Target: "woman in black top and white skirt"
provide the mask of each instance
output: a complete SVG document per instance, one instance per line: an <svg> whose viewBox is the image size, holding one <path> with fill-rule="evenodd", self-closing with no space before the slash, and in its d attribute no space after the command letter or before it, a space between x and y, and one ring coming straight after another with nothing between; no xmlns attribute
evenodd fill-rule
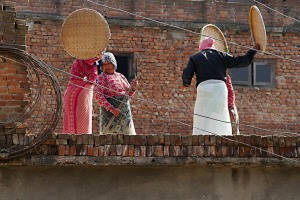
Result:
<svg viewBox="0 0 300 200"><path fill-rule="evenodd" d="M227 68L234 68L245 67L251 64L256 53L256 50L260 49L258 43L243 56L234 57L226 53L218 51L214 48L214 40L211 38L205 38L200 45L202 50L191 56L187 65L182 74L183 86L187 87L190 86L192 78L196 74L197 97L194 109L193 130L193 135L212 133L220 135L231 135L232 131L230 122L230 118L228 110L228 91L226 85L226 72ZM225 121L230 123L220 122Z"/></svg>

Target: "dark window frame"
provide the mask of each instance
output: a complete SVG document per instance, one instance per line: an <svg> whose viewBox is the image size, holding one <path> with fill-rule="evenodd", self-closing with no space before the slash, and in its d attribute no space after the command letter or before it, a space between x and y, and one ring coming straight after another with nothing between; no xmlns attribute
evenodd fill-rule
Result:
<svg viewBox="0 0 300 200"><path fill-rule="evenodd" d="M133 79L134 79L136 72L134 58L135 57L134 53L115 52L112 52L114 55L117 61L117 65L118 65L117 71L120 72L121 67L125 68L123 67L125 66L119 65L118 59L119 61L120 57L126 57L128 60L126 72L125 75L123 72L122 74L126 77L129 82Z"/></svg>
<svg viewBox="0 0 300 200"><path fill-rule="evenodd" d="M254 62L253 65L253 85L256 86L272 86L274 82L275 75L274 74L274 68L270 63L262 61L261 62L257 61L259 62ZM265 65L270 67L271 68L270 71L270 82L257 81L257 68L259 68L259 65Z"/></svg>
<svg viewBox="0 0 300 200"><path fill-rule="evenodd" d="M242 81L234 81L234 80L231 73L230 69L229 68L229 73L232 79L232 83L236 85L251 86L252 84L252 66L250 65L244 68L248 68L248 80ZM235 68L232 70L237 70L242 68Z"/></svg>
<svg viewBox="0 0 300 200"><path fill-rule="evenodd" d="M235 81L229 68L229 75L231 76L232 82L233 85L243 87L254 87L269 88L273 88L275 84L275 64L273 61L267 60L259 60L255 61L248 66L249 67L248 74L248 80L250 81ZM259 65L265 65L270 67L270 82L257 81L257 68L259 68ZM235 69L240 69L238 68L237 68Z"/></svg>

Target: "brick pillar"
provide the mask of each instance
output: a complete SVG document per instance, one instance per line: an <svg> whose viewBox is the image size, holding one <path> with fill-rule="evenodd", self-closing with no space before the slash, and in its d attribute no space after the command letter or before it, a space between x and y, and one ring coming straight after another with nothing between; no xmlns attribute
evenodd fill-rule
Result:
<svg viewBox="0 0 300 200"><path fill-rule="evenodd" d="M25 106L29 104L25 97L30 93L30 83L29 83L27 67L21 64L16 62L19 62L23 62L3 51L0 55L0 122L5 122L9 119L20 116L24 112ZM5 1L0 0L0 43L6 46L10 46L24 50L25 50L25 38L27 31L26 21L18 19L17 20L13 2ZM8 147L14 144L19 144L18 139L23 137L26 132L26 125L14 123L5 124L0 125L0 146L4 147Z"/></svg>

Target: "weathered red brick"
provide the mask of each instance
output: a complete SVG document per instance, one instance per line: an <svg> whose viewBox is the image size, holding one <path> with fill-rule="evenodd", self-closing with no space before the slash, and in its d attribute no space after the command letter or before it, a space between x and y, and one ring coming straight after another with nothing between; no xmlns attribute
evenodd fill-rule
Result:
<svg viewBox="0 0 300 200"><path fill-rule="evenodd" d="M223 145L221 149L222 153L222 157L228 157L229 155L228 151L228 147L224 146Z"/></svg>
<svg viewBox="0 0 300 200"><path fill-rule="evenodd" d="M165 139L164 134L158 134L158 144L160 145L164 145L165 144L165 140L163 139Z"/></svg>
<svg viewBox="0 0 300 200"><path fill-rule="evenodd" d="M94 135L93 137L94 143L95 148L96 147L100 146L100 136L98 135Z"/></svg>
<svg viewBox="0 0 300 200"><path fill-rule="evenodd" d="M110 146L112 145L104 145L104 156L110 156Z"/></svg>
<svg viewBox="0 0 300 200"><path fill-rule="evenodd" d="M130 140L130 136L128 135L124 135L124 143L125 145L129 145L130 143L129 138Z"/></svg>
<svg viewBox="0 0 300 200"><path fill-rule="evenodd" d="M83 142L82 135L77 135L76 137L77 145L79 145L83 144Z"/></svg>
<svg viewBox="0 0 300 200"><path fill-rule="evenodd" d="M146 146L146 156L149 157L153 156L154 154L154 146Z"/></svg>
<svg viewBox="0 0 300 200"><path fill-rule="evenodd" d="M99 143L102 147L103 146L106 144L106 135L99 135Z"/></svg>
<svg viewBox="0 0 300 200"><path fill-rule="evenodd" d="M216 150L215 146L210 146L210 154L208 154L212 157L216 157Z"/></svg>
<svg viewBox="0 0 300 200"><path fill-rule="evenodd" d="M216 143L214 144L217 146L222 146L222 137L220 136L215 136Z"/></svg>
<svg viewBox="0 0 300 200"><path fill-rule="evenodd" d="M90 145L94 145L95 143L94 139L94 135L90 134L86 134L88 137L88 144Z"/></svg>
<svg viewBox="0 0 300 200"><path fill-rule="evenodd" d="M274 136L267 136L267 143L268 147L273 147L274 146L273 137Z"/></svg>
<svg viewBox="0 0 300 200"><path fill-rule="evenodd" d="M81 135L82 139L82 144L87 145L89 144L89 136L87 134L83 134Z"/></svg>
<svg viewBox="0 0 300 200"><path fill-rule="evenodd" d="M187 146L187 156L189 157L193 157L194 156L193 151L193 146L189 145L191 146Z"/></svg>
<svg viewBox="0 0 300 200"><path fill-rule="evenodd" d="M134 152L135 148L134 150L134 145L130 145L128 146L129 148L129 152L128 156L133 157L134 156Z"/></svg>
<svg viewBox="0 0 300 200"><path fill-rule="evenodd" d="M239 153L238 154L239 157L245 157L246 153L245 152L245 146L241 145L240 145L238 149Z"/></svg>
<svg viewBox="0 0 300 200"><path fill-rule="evenodd" d="M70 146L69 149L69 155L71 156L75 156L76 154L76 146L72 145L74 146Z"/></svg>
<svg viewBox="0 0 300 200"><path fill-rule="evenodd" d="M182 146L188 146L188 136L182 136L181 138L181 142Z"/></svg>
<svg viewBox="0 0 300 200"><path fill-rule="evenodd" d="M199 144L199 135L193 135L192 138L192 145L194 146L198 146Z"/></svg>
<svg viewBox="0 0 300 200"><path fill-rule="evenodd" d="M66 139L56 139L56 145L66 145L69 143L67 141L69 140Z"/></svg>
<svg viewBox="0 0 300 200"><path fill-rule="evenodd" d="M143 135L137 135L133 138L135 138L135 142L134 140L133 144L138 145L146 145L144 144L143 144L142 140L142 136L145 136Z"/></svg>
<svg viewBox="0 0 300 200"><path fill-rule="evenodd" d="M122 156L129 156L129 145L123 145Z"/></svg>
<svg viewBox="0 0 300 200"><path fill-rule="evenodd" d="M140 155L141 147L139 145L135 145L134 148L134 155L135 157L139 157Z"/></svg>
<svg viewBox="0 0 300 200"><path fill-rule="evenodd" d="M262 157L264 157L264 158L268 156L268 148L269 147L265 146L261 148L262 150ZM266 142L266 144L267 144L267 143Z"/></svg>
<svg viewBox="0 0 300 200"><path fill-rule="evenodd" d="M99 154L99 148L97 147L93 147L93 154L91 155L96 156L100 155Z"/></svg>
<svg viewBox="0 0 300 200"><path fill-rule="evenodd" d="M112 138L112 134L106 134L106 144L108 145L112 145L113 143Z"/></svg>
<svg viewBox="0 0 300 200"><path fill-rule="evenodd" d="M117 143L118 145L118 135L117 134L113 134L112 137L112 144L116 145Z"/></svg>
<svg viewBox="0 0 300 200"><path fill-rule="evenodd" d="M99 156L103 157L105 154L105 146L101 146L97 147L99 148Z"/></svg>
<svg viewBox="0 0 300 200"><path fill-rule="evenodd" d="M69 145L66 145L65 148L65 155L68 156L69 156Z"/></svg>
<svg viewBox="0 0 300 200"><path fill-rule="evenodd" d="M65 146L63 145L58 145L58 155L60 156L64 156L65 154Z"/></svg>
<svg viewBox="0 0 300 200"><path fill-rule="evenodd" d="M110 154L110 156L116 156L117 154L116 149L116 145L110 145L110 150L109 148Z"/></svg>
<svg viewBox="0 0 300 200"><path fill-rule="evenodd" d="M204 144L205 146L209 146L210 144L210 135L204 135Z"/></svg>
<svg viewBox="0 0 300 200"><path fill-rule="evenodd" d="M215 146L215 156L218 157L222 157L222 147L220 146Z"/></svg>
<svg viewBox="0 0 300 200"><path fill-rule="evenodd" d="M285 137L280 137L279 140L279 147L285 147L286 146L285 143Z"/></svg>
<svg viewBox="0 0 300 200"><path fill-rule="evenodd" d="M171 136L168 134L164 135L165 146L166 144L168 147L171 143Z"/></svg>
<svg viewBox="0 0 300 200"><path fill-rule="evenodd" d="M57 134L56 138L57 136L57 139L66 139L66 140L70 138L70 134Z"/></svg>
<svg viewBox="0 0 300 200"><path fill-rule="evenodd" d="M94 154L93 149L93 145L87 145L87 155L89 156L93 156L93 152Z"/></svg>
<svg viewBox="0 0 300 200"><path fill-rule="evenodd" d="M206 146L205 144L204 149L204 155L202 156L206 157L209 157L210 155L210 146Z"/></svg>
<svg viewBox="0 0 300 200"><path fill-rule="evenodd" d="M158 135L147 135L147 144L150 145L157 145L158 143Z"/></svg>
<svg viewBox="0 0 300 200"><path fill-rule="evenodd" d="M163 145L158 145L154 146L154 156L161 157L163 156Z"/></svg>
<svg viewBox="0 0 300 200"><path fill-rule="evenodd" d="M146 157L146 151L147 153L146 147L147 146L140 146L140 157Z"/></svg>
<svg viewBox="0 0 300 200"><path fill-rule="evenodd" d="M239 146L233 146L233 156L235 157L239 157Z"/></svg>
<svg viewBox="0 0 300 200"><path fill-rule="evenodd" d="M124 140L124 134L118 134L117 137L117 141L118 139L117 144L123 144Z"/></svg>
<svg viewBox="0 0 300 200"><path fill-rule="evenodd" d="M211 146L215 146L216 144L216 136L214 135L210 135L209 138L210 142L209 142Z"/></svg>
<svg viewBox="0 0 300 200"><path fill-rule="evenodd" d="M135 135L130 135L129 138L129 144L131 145L135 145L135 140L136 142Z"/></svg>
<svg viewBox="0 0 300 200"><path fill-rule="evenodd" d="M124 147L120 144L116 145L116 155L118 156L122 156L123 148Z"/></svg>
<svg viewBox="0 0 300 200"><path fill-rule="evenodd" d="M176 144L174 145L178 146L182 145L181 140L181 136L179 135L175 135L175 143L172 144Z"/></svg>

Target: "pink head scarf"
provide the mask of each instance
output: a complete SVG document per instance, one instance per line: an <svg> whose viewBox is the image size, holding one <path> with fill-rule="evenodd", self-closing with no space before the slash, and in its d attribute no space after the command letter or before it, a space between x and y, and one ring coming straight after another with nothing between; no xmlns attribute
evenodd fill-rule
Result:
<svg viewBox="0 0 300 200"><path fill-rule="evenodd" d="M207 37L200 43L199 47L199 51L206 49L215 49L214 44L215 40L214 42L214 39Z"/></svg>

